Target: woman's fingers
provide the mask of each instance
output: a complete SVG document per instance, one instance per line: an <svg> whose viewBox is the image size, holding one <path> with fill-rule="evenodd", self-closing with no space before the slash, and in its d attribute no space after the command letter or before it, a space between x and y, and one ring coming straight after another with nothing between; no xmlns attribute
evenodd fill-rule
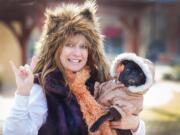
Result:
<svg viewBox="0 0 180 135"><path fill-rule="evenodd" d="M110 122L110 124L111 128L120 129L131 129L135 131L138 127L139 123L139 117L134 115L128 115L130 116L125 116L127 117L120 119L122 120L114 121Z"/></svg>
<svg viewBox="0 0 180 135"><path fill-rule="evenodd" d="M9 61L10 64L12 69L16 76L17 72L18 74L18 69L14 63L13 61Z"/></svg>
<svg viewBox="0 0 180 135"><path fill-rule="evenodd" d="M30 66L27 64L23 66L20 66L18 69L16 66L14 63L15 62L10 61L10 63L14 73L15 73L15 77L16 81L17 89L18 94L26 96L30 94L31 89L33 85L34 79L34 77Z"/></svg>
<svg viewBox="0 0 180 135"><path fill-rule="evenodd" d="M30 72L31 74L31 67L27 64L23 65L25 66L19 66L21 67L17 68L13 61L10 61L10 64L14 73L16 74L14 75L19 75L25 77L26 75L27 77Z"/></svg>
<svg viewBox="0 0 180 135"><path fill-rule="evenodd" d="M24 67L27 72L30 72L31 71L31 67L27 64L26 63Z"/></svg>
<svg viewBox="0 0 180 135"><path fill-rule="evenodd" d="M121 121L113 121L115 122L110 122L110 126L114 128L120 129L121 127Z"/></svg>

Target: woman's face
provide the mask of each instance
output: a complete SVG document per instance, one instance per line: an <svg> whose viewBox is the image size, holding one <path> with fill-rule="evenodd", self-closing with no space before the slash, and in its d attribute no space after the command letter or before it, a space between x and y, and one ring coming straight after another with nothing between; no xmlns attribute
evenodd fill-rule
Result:
<svg viewBox="0 0 180 135"><path fill-rule="evenodd" d="M60 56L60 61L62 65L65 69L68 69L74 72L81 70L86 64L88 59L88 48L86 43L87 43L86 39L83 35L79 34L72 36L65 44L62 49Z"/></svg>

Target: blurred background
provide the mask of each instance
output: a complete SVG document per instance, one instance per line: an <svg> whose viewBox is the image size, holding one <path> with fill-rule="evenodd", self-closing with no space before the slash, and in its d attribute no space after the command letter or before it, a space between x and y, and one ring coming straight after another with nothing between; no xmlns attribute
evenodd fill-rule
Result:
<svg viewBox="0 0 180 135"><path fill-rule="evenodd" d="M145 95L144 100L144 109L140 116L146 123L147 135L180 135L180 0L97 0L98 6L98 10L97 14L99 15L103 33L106 37L104 43L104 49L107 57L111 62L116 55L125 52L134 52L143 57L145 57L153 61L156 67L156 77L154 85L151 88ZM2 126L12 104L15 90L16 89L14 76L8 61L10 60L14 61L17 66L30 62L31 58L34 54L36 43L39 39L44 21L44 11L47 7L52 8L63 3L67 3L71 2L76 3L83 3L85 0L0 0L0 134L2 134Z"/></svg>

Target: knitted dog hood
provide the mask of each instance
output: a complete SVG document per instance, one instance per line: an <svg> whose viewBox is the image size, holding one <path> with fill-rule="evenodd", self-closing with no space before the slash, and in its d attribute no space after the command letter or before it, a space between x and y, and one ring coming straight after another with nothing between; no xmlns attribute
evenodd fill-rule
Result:
<svg viewBox="0 0 180 135"><path fill-rule="evenodd" d="M55 9L51 10L52 9L47 9L45 13L46 19L46 20L40 40L39 45L36 50L39 51L38 48L49 48L49 50L53 50L51 49L54 48L54 53L57 48L58 48L60 44L62 44L67 40L70 35L78 33L83 34L87 39L93 47L95 49L101 46L102 45L103 37L100 31L100 27L98 21L98 17L94 14L96 14L96 5L95 1L86 1L85 3L81 5L73 4L63 4Z"/></svg>
<svg viewBox="0 0 180 135"><path fill-rule="evenodd" d="M116 72L119 64L123 61L126 60L130 60L134 62L139 65L140 69L141 68L145 75L146 79L146 80L145 84L138 86L129 86L128 88L131 92L135 93L139 92L137 93L144 93L150 88L154 81L155 69L153 63L147 59L140 57L133 53L125 53L118 55L113 62L113 63L110 70L112 78L116 76Z"/></svg>

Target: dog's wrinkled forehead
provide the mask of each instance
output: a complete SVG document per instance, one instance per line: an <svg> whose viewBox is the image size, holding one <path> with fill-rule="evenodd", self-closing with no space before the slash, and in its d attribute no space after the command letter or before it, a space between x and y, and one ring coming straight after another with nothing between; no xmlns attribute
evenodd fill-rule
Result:
<svg viewBox="0 0 180 135"><path fill-rule="evenodd" d="M122 82L125 86L139 86L145 83L146 80L144 72L142 70L138 64L133 61L127 60L125 60L120 63L124 65L124 69L120 74L118 80Z"/></svg>
<svg viewBox="0 0 180 135"><path fill-rule="evenodd" d="M133 61L129 60L125 60L120 63L122 64L125 66L125 70L127 68L140 69L141 69L138 64Z"/></svg>

